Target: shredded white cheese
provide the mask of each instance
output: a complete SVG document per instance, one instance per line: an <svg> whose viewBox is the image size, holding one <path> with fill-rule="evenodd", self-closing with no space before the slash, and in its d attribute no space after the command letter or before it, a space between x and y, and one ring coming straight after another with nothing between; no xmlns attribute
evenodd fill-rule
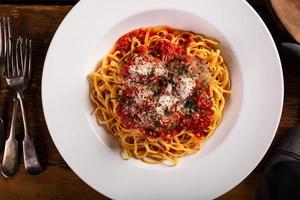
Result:
<svg viewBox="0 0 300 200"><path fill-rule="evenodd" d="M131 74L135 74L142 75L146 76L150 74L153 67L153 64L149 62L144 62L143 60L140 64L132 65L129 70L130 75Z"/></svg>
<svg viewBox="0 0 300 200"><path fill-rule="evenodd" d="M156 108L156 112L160 115L164 115L164 112L166 108L170 109L171 107L172 106L178 102L179 101L178 98L175 97L171 95L163 95L159 98L158 105Z"/></svg>
<svg viewBox="0 0 300 200"><path fill-rule="evenodd" d="M180 78L180 82L177 86L177 91L179 92L180 96L181 99L185 99L192 94L192 92L196 85L195 80L194 82L193 78L187 77L182 77Z"/></svg>
<svg viewBox="0 0 300 200"><path fill-rule="evenodd" d="M170 94L171 94L172 90L172 84L169 83L166 89L166 92Z"/></svg>
<svg viewBox="0 0 300 200"><path fill-rule="evenodd" d="M138 104L142 103L144 101L149 97L153 95L153 91L149 89L139 89L138 92L135 97L135 102Z"/></svg>
<svg viewBox="0 0 300 200"><path fill-rule="evenodd" d="M176 110L177 112L182 110L184 108L184 104L182 103L181 103L176 106Z"/></svg>
<svg viewBox="0 0 300 200"><path fill-rule="evenodd" d="M143 58L138 56L138 57L135 58L134 62L135 64L130 66L129 73L132 75L141 75L146 76L151 74L152 72L154 75L161 76L162 76L166 74L166 72L167 72L163 63L155 63L143 60Z"/></svg>
<svg viewBox="0 0 300 200"><path fill-rule="evenodd" d="M159 63L157 67L156 65L155 71L155 75L162 76L166 74L166 70L164 64L160 63Z"/></svg>

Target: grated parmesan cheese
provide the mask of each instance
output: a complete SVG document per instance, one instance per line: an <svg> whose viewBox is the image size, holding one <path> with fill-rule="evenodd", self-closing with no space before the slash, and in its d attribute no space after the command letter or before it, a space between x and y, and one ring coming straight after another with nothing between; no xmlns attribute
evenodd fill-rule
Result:
<svg viewBox="0 0 300 200"><path fill-rule="evenodd" d="M150 74L153 67L153 64L149 62L141 62L140 64L132 65L129 70L130 75L131 74L135 74L142 75L146 76Z"/></svg>
<svg viewBox="0 0 300 200"><path fill-rule="evenodd" d="M167 70L166 72L165 65L162 63L154 63L150 61L146 61L141 57L139 56L135 58L134 62L135 64L130 66L129 73L132 75L140 75L147 76L151 74L152 73L154 73L154 75L162 76L166 74Z"/></svg>
<svg viewBox="0 0 300 200"><path fill-rule="evenodd" d="M166 92L170 94L171 94L172 90L172 84L169 83L166 89Z"/></svg>
<svg viewBox="0 0 300 200"><path fill-rule="evenodd" d="M155 93L149 89L141 89L139 90L138 91L138 92L135 97L135 102L138 104L142 103L144 101L149 97L150 97Z"/></svg>
<svg viewBox="0 0 300 200"><path fill-rule="evenodd" d="M179 101L178 98L175 97L171 95L163 95L159 98L158 105L156 108L156 112L160 115L164 115L164 112L166 108L170 109L171 107L172 106L178 102Z"/></svg>
<svg viewBox="0 0 300 200"><path fill-rule="evenodd" d="M195 80L194 82L193 78L187 77L181 77L180 80L180 84L178 84L177 90L180 94L180 98L183 99L185 99L192 94L192 92L196 85Z"/></svg>
<svg viewBox="0 0 300 200"><path fill-rule="evenodd" d="M160 63L159 64L155 69L155 75L161 76L166 74L166 70L164 64Z"/></svg>

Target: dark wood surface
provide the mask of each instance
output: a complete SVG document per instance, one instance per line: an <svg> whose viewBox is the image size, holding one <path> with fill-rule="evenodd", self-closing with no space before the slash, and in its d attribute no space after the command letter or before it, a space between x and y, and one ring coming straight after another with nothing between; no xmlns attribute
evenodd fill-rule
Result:
<svg viewBox="0 0 300 200"><path fill-rule="evenodd" d="M25 104L30 117L29 124L30 134L34 137L37 145L37 149L43 168L43 172L38 176L31 176L25 173L22 157L22 152L20 152L20 165L19 170L16 176L10 179L6 179L0 176L0 199L14 200L65 199L95 200L106 199L104 196L98 193L82 181L68 166L58 152L51 138L44 119L41 98L41 78L45 56L50 42L57 28L64 17L71 9L75 1L45 1L41 0L31 1L22 1L16 0L12 3L6 2L0 5L0 16L10 16L12 19L12 28L15 35L22 35L33 39L33 64L34 68L33 83L26 93L25 100ZM287 129L299 123L300 99L300 62L280 48L280 43L286 41L292 41L288 34L281 29L277 22L270 13L266 4L263 0L249 0L249 2L256 10L266 23L271 32L278 47L282 61L285 81L285 96L284 105L281 122L274 141L270 149L262 161L250 175L237 186L227 193L217 199L224 200L241 199L260 199L261 191L261 175L264 167L271 153L273 148L284 134ZM5 84L2 84L2 88L0 102L0 106L7 131L8 129L12 111L12 101L10 93ZM17 123L17 137L20 142L22 138L22 123L21 116L18 114Z"/></svg>
<svg viewBox="0 0 300 200"><path fill-rule="evenodd" d="M290 1L282 0L270 0L270 4L274 10L280 20L285 27L288 32L294 37L297 42L300 42L300 1L298 0L288 0Z"/></svg>

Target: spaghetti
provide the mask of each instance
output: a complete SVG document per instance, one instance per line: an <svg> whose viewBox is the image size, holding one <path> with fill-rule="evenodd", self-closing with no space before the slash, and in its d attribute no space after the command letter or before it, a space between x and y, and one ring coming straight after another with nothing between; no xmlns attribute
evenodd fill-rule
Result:
<svg viewBox="0 0 300 200"><path fill-rule="evenodd" d="M158 163L169 160L174 165L178 163L179 157L197 152L200 148L202 143L211 137L221 120L226 100L230 92L230 80L229 73L216 41L192 32L174 29L166 26L158 26L138 29L130 32L120 37L108 55L104 57L98 69L90 75L91 89L91 99L95 108L95 114L98 124L105 126L108 132L118 138L123 150L122 155L126 160L132 156L148 163Z"/></svg>

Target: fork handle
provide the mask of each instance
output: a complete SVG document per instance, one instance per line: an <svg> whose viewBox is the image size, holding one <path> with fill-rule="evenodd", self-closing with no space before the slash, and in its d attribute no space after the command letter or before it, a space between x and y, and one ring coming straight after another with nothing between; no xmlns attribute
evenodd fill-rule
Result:
<svg viewBox="0 0 300 200"><path fill-rule="evenodd" d="M14 102L12 118L11 123L9 138L6 140L2 164L2 172L3 176L7 177L11 177L14 175L18 168L18 143L16 139L15 138L16 116L16 113L18 105L18 101L15 97L14 100Z"/></svg>
<svg viewBox="0 0 300 200"><path fill-rule="evenodd" d="M33 175L39 174L41 171L41 166L38 158L37 155L33 140L31 138L28 133L27 120L23 102L23 96L21 92L17 92L17 97L20 103L20 104L22 115L24 130L23 148L24 158L24 162L26 171L30 174Z"/></svg>
<svg viewBox="0 0 300 200"><path fill-rule="evenodd" d="M3 120L1 116L0 114L0 153L1 155L4 150L4 146L5 146L4 144L5 138L4 125Z"/></svg>

